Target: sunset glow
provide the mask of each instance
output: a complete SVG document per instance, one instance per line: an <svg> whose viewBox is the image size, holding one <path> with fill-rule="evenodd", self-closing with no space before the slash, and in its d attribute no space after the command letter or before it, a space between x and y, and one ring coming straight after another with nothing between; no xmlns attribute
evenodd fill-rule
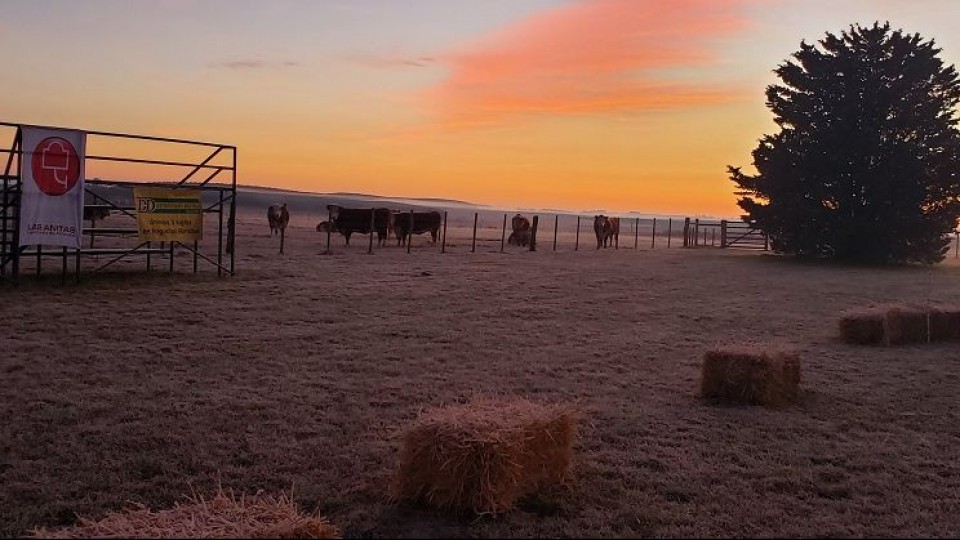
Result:
<svg viewBox="0 0 960 540"><path fill-rule="evenodd" d="M960 59L960 5L952 0L898 1L870 0L503 0L451 2L447 0L351 0L244 2L15 1L6 3L0 38L4 46L4 121L213 141L238 146L239 183L325 193L344 191L390 196L451 198L495 206L722 216L739 215L726 165L747 166L758 137L775 130L763 98L765 86L775 82L772 71L805 41L812 42L852 24L889 20L894 27L935 40L948 64ZM141 177L131 166L100 164L87 175L119 180ZM130 149L102 147L97 152L124 152Z"/></svg>

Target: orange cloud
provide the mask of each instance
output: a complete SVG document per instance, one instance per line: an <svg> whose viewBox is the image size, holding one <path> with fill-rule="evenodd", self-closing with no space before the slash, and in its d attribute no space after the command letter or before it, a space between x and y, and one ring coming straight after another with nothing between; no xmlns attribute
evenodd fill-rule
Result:
<svg viewBox="0 0 960 540"><path fill-rule="evenodd" d="M741 30L746 24L736 13L748 0L587 0L556 8L520 21L464 48L439 56L451 71L449 77L424 95L429 107L437 110L447 126L487 124L504 116L520 113L596 113L669 109L729 102L741 98L743 91L682 78L675 70L709 67L716 61L709 40Z"/></svg>

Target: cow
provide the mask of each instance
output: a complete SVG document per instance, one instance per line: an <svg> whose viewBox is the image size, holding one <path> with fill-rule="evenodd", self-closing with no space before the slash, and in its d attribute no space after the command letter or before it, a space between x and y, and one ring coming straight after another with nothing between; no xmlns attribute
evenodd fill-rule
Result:
<svg viewBox="0 0 960 540"><path fill-rule="evenodd" d="M620 218L616 217L611 218L604 215L595 215L594 220L594 229L597 240L597 249L609 247L607 245L615 245L618 249L618 240L620 228Z"/></svg>
<svg viewBox="0 0 960 540"><path fill-rule="evenodd" d="M529 219L517 213L511 220L512 232L508 239L508 243L511 245L526 246L529 244L531 233L531 225Z"/></svg>
<svg viewBox="0 0 960 540"><path fill-rule="evenodd" d="M280 209L280 212L278 224L280 229L281 235L283 235L288 225L290 217L287 207L287 203L283 203Z"/></svg>
<svg viewBox="0 0 960 540"><path fill-rule="evenodd" d="M365 234L376 232L378 240L378 247L384 245L389 234L393 232L394 226L394 212L387 208L379 208L373 209L373 231L371 231L371 209L346 208L338 205L327 205L330 216L330 225L344 236L347 245L349 245L350 237L354 232Z"/></svg>
<svg viewBox="0 0 960 540"><path fill-rule="evenodd" d="M427 212L413 212L413 221L412 234L421 234L426 232L430 232L432 242L434 245L439 237L442 220L442 215L437 211L429 211ZM396 212L394 215L394 230L397 240L397 246L406 245L408 238L411 236L410 227L411 212Z"/></svg>
<svg viewBox="0 0 960 540"><path fill-rule="evenodd" d="M607 237L607 233L609 225L609 221L607 217L603 215L594 215L594 222L593 226L597 243L597 250L605 246L605 242Z"/></svg>
<svg viewBox="0 0 960 540"><path fill-rule="evenodd" d="M268 206L267 215L268 222L272 236L280 233L280 226L281 206L276 204Z"/></svg>
<svg viewBox="0 0 960 540"><path fill-rule="evenodd" d="M610 246L614 246L617 250L619 246L620 218L618 217L608 217L608 225L604 242L606 248L608 240Z"/></svg>

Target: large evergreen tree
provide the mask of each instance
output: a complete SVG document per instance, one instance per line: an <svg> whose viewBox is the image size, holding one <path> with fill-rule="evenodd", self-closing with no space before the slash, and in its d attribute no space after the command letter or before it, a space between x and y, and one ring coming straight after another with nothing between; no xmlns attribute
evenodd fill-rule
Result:
<svg viewBox="0 0 960 540"><path fill-rule="evenodd" d="M762 137L752 155L757 175L744 174L738 167L727 167L732 181L738 185L739 205L746 213L744 220L769 234L774 251L788 254L881 263L934 262L942 260L949 247L949 232L955 228L960 214L960 141L955 108L960 100L960 81L954 66L945 66L933 42L876 23L871 27L852 26L839 36L829 33L816 46L801 42L800 49L774 71L783 82L766 89L767 105L774 114L780 132Z"/></svg>

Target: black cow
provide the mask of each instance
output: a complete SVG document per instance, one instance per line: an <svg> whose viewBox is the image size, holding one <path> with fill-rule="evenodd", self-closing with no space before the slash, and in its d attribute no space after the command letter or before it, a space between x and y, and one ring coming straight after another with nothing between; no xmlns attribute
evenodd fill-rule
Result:
<svg viewBox="0 0 960 540"><path fill-rule="evenodd" d="M529 244L531 235L531 227L530 220L521 214L517 214L511 219L512 232L507 242L511 245L526 246Z"/></svg>
<svg viewBox="0 0 960 540"><path fill-rule="evenodd" d="M440 212L436 211L429 211L427 212L413 212L413 227L412 234L421 234L427 232L431 234L432 243L436 243L439 235L442 219ZM394 214L394 230L397 240L398 245L406 245L407 240L410 235L410 212L398 212Z"/></svg>
<svg viewBox="0 0 960 540"><path fill-rule="evenodd" d="M330 223L335 231L339 232L345 237L346 245L349 245L350 237L354 232L364 234L371 234L371 209L346 208L338 205L327 205L330 215ZM375 208L373 212L373 228L377 235L378 241L378 246L382 246L394 227L394 214L389 208Z"/></svg>

